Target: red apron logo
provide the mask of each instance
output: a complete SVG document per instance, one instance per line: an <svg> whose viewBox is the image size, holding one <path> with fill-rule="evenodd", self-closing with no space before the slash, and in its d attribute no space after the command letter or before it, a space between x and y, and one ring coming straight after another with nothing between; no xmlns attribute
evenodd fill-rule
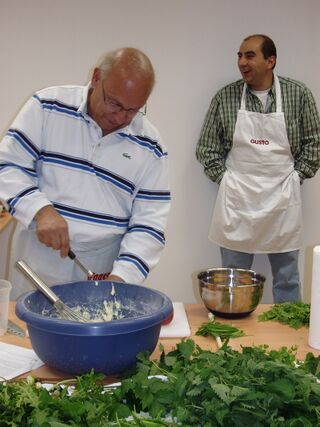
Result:
<svg viewBox="0 0 320 427"><path fill-rule="evenodd" d="M262 145L269 145L269 141L267 140L260 140L252 139L249 141L253 144Z"/></svg>
<svg viewBox="0 0 320 427"><path fill-rule="evenodd" d="M100 274L94 274L91 276L89 276L87 280L91 280L95 281L102 280L107 280L109 275L111 274L109 273L104 273Z"/></svg>

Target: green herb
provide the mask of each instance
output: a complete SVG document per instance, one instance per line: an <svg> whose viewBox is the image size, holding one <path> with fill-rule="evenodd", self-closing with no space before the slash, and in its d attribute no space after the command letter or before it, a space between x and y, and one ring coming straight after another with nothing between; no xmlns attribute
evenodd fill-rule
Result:
<svg viewBox="0 0 320 427"><path fill-rule="evenodd" d="M241 352L234 351L228 346L214 353L200 349L191 339L178 344L177 349L167 354L163 353L158 363L141 359L136 375L123 381L122 390L127 401L135 407L154 415L164 415L170 413L176 425L209 427L216 426L305 426L319 425L320 383L310 374L309 367L319 365L319 358L312 357L314 362L305 367L303 362L297 367L294 348L289 350L282 348L278 351L273 350L268 353L268 347L244 347ZM167 382L154 378L151 383L147 380L148 375L166 374Z"/></svg>
<svg viewBox="0 0 320 427"><path fill-rule="evenodd" d="M127 427L131 426L148 427L212 427L216 426L229 427L262 427L303 426L312 427L320 425L320 389L319 376L320 356L316 357L309 352L305 361L296 361L296 348L275 350L269 351L267 346L253 347L243 347L241 351L236 351L227 346L215 352L204 351L191 340L183 340L174 349L166 354L163 350L159 361L150 360L148 353L140 353L134 372L124 377L119 387L109 387L102 384L103 376L92 373L80 376L76 380L71 391L69 381L64 381L55 385L49 390L44 389L34 378L30 377L24 381L10 381L6 383L0 383L0 427Z"/></svg>
<svg viewBox="0 0 320 427"><path fill-rule="evenodd" d="M302 302L297 302L293 303L285 302L287 303L277 304L273 305L270 310L267 311L258 316L258 321L266 321L271 320L286 324L295 329L298 329L303 326L309 326L310 318L310 305Z"/></svg>
<svg viewBox="0 0 320 427"><path fill-rule="evenodd" d="M218 322L212 319L207 322L202 324L200 328L196 331L196 335L201 336L211 336L217 338L219 336L224 344L228 343L229 339L232 338L242 337L246 334L241 330L231 325Z"/></svg>

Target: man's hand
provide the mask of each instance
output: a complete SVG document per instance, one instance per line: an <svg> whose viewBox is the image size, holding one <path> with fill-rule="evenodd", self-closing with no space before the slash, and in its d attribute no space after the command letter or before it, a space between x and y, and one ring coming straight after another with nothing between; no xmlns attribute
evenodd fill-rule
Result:
<svg viewBox="0 0 320 427"><path fill-rule="evenodd" d="M60 250L61 257L66 257L68 253L69 249L69 242L68 227L67 223L63 217L55 210L53 206L49 205L40 209L36 214L34 218L36 223L36 231L39 241L47 246L52 248L56 250Z"/></svg>

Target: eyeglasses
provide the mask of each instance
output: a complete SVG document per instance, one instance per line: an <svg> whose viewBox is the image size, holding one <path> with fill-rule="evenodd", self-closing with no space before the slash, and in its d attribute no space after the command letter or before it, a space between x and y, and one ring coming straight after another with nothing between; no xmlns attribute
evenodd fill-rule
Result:
<svg viewBox="0 0 320 427"><path fill-rule="evenodd" d="M136 115L138 113L145 115L147 110L146 103L143 108L144 109L138 108L135 109L131 108L127 109L122 106L122 105L112 98L106 94L104 88L103 84L101 84L102 88L103 96L103 100L106 107L112 112L125 112L127 115L132 116Z"/></svg>

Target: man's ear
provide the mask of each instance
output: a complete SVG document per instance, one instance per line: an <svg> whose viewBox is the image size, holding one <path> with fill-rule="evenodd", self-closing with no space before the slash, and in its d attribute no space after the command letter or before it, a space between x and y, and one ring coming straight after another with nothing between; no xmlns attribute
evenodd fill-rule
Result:
<svg viewBox="0 0 320 427"><path fill-rule="evenodd" d="M94 87L98 84L97 83L101 80L101 70L99 68L95 68L92 75L91 82L91 86Z"/></svg>
<svg viewBox="0 0 320 427"><path fill-rule="evenodd" d="M275 66L276 62L276 58L273 54L272 56L268 57L268 64L270 69L273 69Z"/></svg>

